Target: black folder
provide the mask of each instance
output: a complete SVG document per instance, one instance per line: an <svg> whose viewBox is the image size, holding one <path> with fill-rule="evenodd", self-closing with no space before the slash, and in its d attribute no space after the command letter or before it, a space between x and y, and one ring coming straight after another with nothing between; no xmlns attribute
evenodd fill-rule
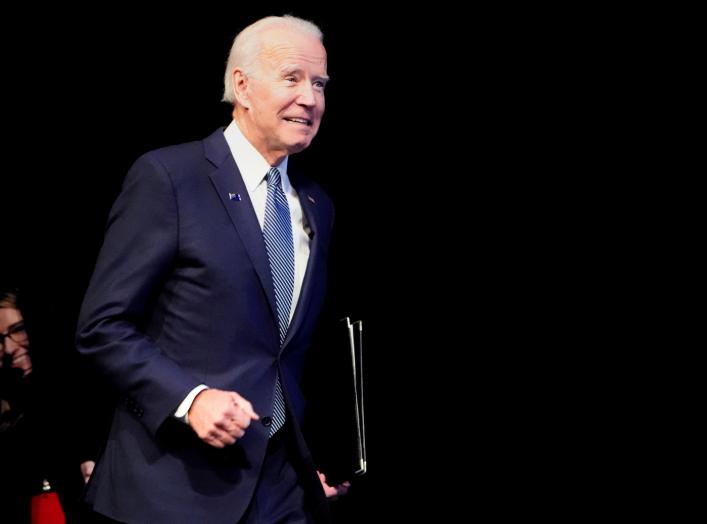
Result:
<svg viewBox="0 0 707 524"><path fill-rule="evenodd" d="M365 414L363 392L364 388L363 373L363 332L361 319L352 323L348 316L342 320L345 327L351 366L351 391L350 391L353 415L355 426L353 438L354 442L354 449L352 469L354 475L360 476L366 473L367 466L366 455Z"/></svg>
<svg viewBox="0 0 707 524"><path fill-rule="evenodd" d="M305 434L318 468L326 474L328 483L332 485L351 480L366 473L366 429L365 425L363 359L363 334L361 321L351 322L348 317L338 321L325 322L322 338L316 345L314 363L305 388L308 399L308 412Z"/></svg>

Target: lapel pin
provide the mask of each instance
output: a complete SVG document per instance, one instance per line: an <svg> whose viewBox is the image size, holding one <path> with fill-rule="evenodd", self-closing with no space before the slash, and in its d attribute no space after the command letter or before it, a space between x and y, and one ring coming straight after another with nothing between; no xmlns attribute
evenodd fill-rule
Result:
<svg viewBox="0 0 707 524"><path fill-rule="evenodd" d="M229 191L228 195L230 200L242 201L241 200L241 195L238 193L230 193Z"/></svg>
<svg viewBox="0 0 707 524"><path fill-rule="evenodd" d="M308 195L307 197L309 201L313 204L316 204L316 202L314 198L312 196Z"/></svg>

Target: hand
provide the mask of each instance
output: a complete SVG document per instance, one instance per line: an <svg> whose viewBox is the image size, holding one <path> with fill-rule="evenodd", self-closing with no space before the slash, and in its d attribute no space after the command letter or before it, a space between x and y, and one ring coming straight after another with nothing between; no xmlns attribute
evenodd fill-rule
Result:
<svg viewBox="0 0 707 524"><path fill-rule="evenodd" d="M95 466L95 461L89 460L81 463L80 468L83 478L84 482L87 484L92 474L93 470Z"/></svg>
<svg viewBox="0 0 707 524"><path fill-rule="evenodd" d="M188 418L189 424L202 441L214 447L219 448L234 444L238 438L242 438L251 421L260 419L254 411L251 403L235 392L216 389L206 389L198 394L194 400L188 412Z"/></svg>
<svg viewBox="0 0 707 524"><path fill-rule="evenodd" d="M32 362L27 348L22 346L17 346L17 349L13 351L0 351L0 357L4 357L5 353L12 357L11 363L11 368L20 368L23 372L23 378L32 372ZM0 367L2 367L2 359L0 359Z"/></svg>
<svg viewBox="0 0 707 524"><path fill-rule="evenodd" d="M334 487L330 486L326 481L326 477L322 472L317 471L318 476L323 488L325 494L328 499L335 500L340 496L345 495L348 491L350 487L350 482L346 481Z"/></svg>

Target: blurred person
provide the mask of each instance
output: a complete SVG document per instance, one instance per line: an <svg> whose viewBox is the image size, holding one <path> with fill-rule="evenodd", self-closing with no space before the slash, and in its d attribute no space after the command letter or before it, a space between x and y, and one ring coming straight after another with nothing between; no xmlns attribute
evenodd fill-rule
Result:
<svg viewBox="0 0 707 524"><path fill-rule="evenodd" d="M52 522L62 522L65 517L62 505L67 506L67 498L78 499L76 491L71 491L71 468L64 458L71 453L63 447L65 442L58 436L56 420L51 414L52 406L46 398L48 392L33 370L33 358L30 352L30 339L18 292L12 288L1 288L0 293L0 519L4 522L23 523L48 521L42 519L53 518ZM78 480L78 465L74 465L74 478Z"/></svg>

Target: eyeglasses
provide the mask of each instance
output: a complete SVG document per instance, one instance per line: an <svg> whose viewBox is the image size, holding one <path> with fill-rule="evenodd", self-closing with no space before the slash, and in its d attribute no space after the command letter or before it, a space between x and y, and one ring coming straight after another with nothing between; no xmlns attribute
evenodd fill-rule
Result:
<svg viewBox="0 0 707 524"><path fill-rule="evenodd" d="M5 343L5 338L9 338L17 343L22 343L26 342L27 338L27 334L25 326L23 323L21 323L14 326L4 333L0 333L0 346L4 347Z"/></svg>

